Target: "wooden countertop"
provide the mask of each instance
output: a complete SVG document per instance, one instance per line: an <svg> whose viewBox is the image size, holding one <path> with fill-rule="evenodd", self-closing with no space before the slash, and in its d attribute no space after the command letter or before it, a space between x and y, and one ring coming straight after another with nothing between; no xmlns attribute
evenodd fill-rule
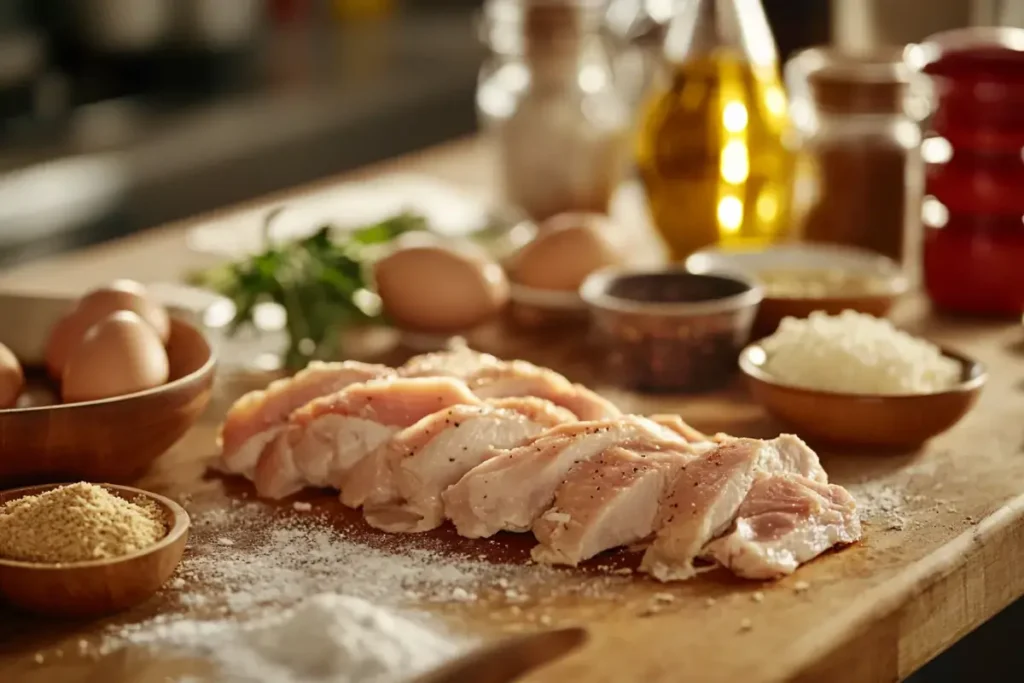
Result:
<svg viewBox="0 0 1024 683"><path fill-rule="evenodd" d="M636 578L621 601L579 597L562 611L563 621L586 620L592 638L582 650L527 677L529 681L737 681L763 683L780 681L881 682L905 677L1024 593L1024 331L1019 324L945 320L931 315L923 302L912 298L896 314L901 325L974 356L989 366L991 379L976 409L957 427L916 454L821 453L831 477L866 498L869 507L864 542L804 566L795 577L773 584L737 584L703 577L674 588L678 599L657 614L640 616L636 602L666 587ZM174 225L0 274L0 288L73 293L116 276L144 280L174 280L202 261L185 246L185 225ZM547 363L604 391L629 411L678 412L700 429L763 437L779 431L739 388L698 398L636 396L602 386L600 375L575 349L576 341L563 339L532 347L522 339L500 337L486 350ZM129 657L94 659L67 654L58 667L35 664L36 653L95 636L100 626L60 626L0 612L0 681L161 680L179 670L172 667L142 668ZM477 142L465 141L360 172L361 177L417 170L485 194L492 185L485 149ZM184 466L210 456L218 405L208 419L165 457L152 481L156 488L202 471ZM302 194L297 192L222 212L249 211ZM634 205L624 219L642 225Z"/></svg>

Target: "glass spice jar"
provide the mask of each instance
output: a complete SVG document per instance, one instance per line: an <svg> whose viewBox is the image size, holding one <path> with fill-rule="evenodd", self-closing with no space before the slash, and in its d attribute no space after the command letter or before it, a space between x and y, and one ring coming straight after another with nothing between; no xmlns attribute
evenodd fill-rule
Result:
<svg viewBox="0 0 1024 683"><path fill-rule="evenodd" d="M796 55L785 67L791 90L804 96L794 98L794 122L799 138L799 169L794 210L798 237L808 242L841 244L864 248L885 255L911 269L916 261L913 256L919 241L920 161L920 129L916 119L910 72L902 62L902 52L884 52L872 55L851 55L828 49L814 48Z"/></svg>
<svg viewBox="0 0 1024 683"><path fill-rule="evenodd" d="M920 207L924 229L924 283L930 299L938 308L960 313L1019 317L1024 308L1024 174L1024 30L1013 28L971 28L940 33L907 50L907 62L931 78L934 108L922 148L925 170L925 196Z"/></svg>
<svg viewBox="0 0 1024 683"><path fill-rule="evenodd" d="M537 221L568 211L606 213L627 166L632 108L615 83L610 55L603 34L605 0L487 0L482 13L482 36L491 53L480 71L476 101L482 128L493 137L503 199Z"/></svg>

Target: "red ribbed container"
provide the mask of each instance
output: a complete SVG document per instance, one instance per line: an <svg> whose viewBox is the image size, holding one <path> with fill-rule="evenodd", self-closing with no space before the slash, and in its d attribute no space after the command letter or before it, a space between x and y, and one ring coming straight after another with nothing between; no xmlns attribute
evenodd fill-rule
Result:
<svg viewBox="0 0 1024 683"><path fill-rule="evenodd" d="M924 283L929 296L937 307L959 313L1017 316L1024 312L1024 29L974 28L940 33L908 51L908 62L932 79L935 107L922 149L926 172L922 217L924 225Z"/></svg>

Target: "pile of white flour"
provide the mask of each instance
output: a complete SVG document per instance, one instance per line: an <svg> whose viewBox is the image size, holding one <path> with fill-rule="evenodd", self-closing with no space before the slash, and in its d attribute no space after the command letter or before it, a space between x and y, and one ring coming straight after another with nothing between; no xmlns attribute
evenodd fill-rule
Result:
<svg viewBox="0 0 1024 683"><path fill-rule="evenodd" d="M236 683L390 683L403 680L429 669L455 655L460 648L451 640L425 626L356 597L326 593L311 597L281 614L243 625L226 620L202 623L175 622L136 636L136 642L157 644L207 658L218 666L223 680Z"/></svg>

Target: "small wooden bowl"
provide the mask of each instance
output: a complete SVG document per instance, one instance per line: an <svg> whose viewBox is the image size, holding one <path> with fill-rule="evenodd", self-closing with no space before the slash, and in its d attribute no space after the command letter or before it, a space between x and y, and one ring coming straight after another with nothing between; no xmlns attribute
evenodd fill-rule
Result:
<svg viewBox="0 0 1024 683"><path fill-rule="evenodd" d="M165 537L151 547L118 558L63 564L48 564L16 561L0 558L0 599L22 610L53 616L72 618L88 618L108 615L137 605L152 596L171 576L180 562L188 539L189 517L182 507L168 498L135 488L102 484L109 492L129 501L142 497L152 500L163 512L168 531ZM31 495L37 495L60 486L51 484L0 492L0 504Z"/></svg>
<svg viewBox="0 0 1024 683"><path fill-rule="evenodd" d="M986 370L981 363L946 349L941 349L944 355L960 363L962 372L960 384L948 390L929 394L907 395L859 395L807 389L782 384L762 369L767 357L762 345L756 343L746 347L740 355L739 364L754 398L771 414L809 440L843 447L871 447L889 450L911 450L956 425L976 402L987 379Z"/></svg>
<svg viewBox="0 0 1024 683"><path fill-rule="evenodd" d="M167 347L171 377L166 384L148 390L114 398L80 403L47 405L0 410L0 486L12 486L32 483L81 480L130 483L146 472L151 464L183 436L205 410L210 398L215 369L215 358L209 343L194 325L172 316L170 337ZM62 309L55 307L51 299L18 298L18 302L39 302L31 321L34 327L8 343L12 330L4 330L0 340L12 347L26 365L27 377L44 377L30 366L39 360L49 325L58 318ZM0 300L0 318L15 306L8 297Z"/></svg>

